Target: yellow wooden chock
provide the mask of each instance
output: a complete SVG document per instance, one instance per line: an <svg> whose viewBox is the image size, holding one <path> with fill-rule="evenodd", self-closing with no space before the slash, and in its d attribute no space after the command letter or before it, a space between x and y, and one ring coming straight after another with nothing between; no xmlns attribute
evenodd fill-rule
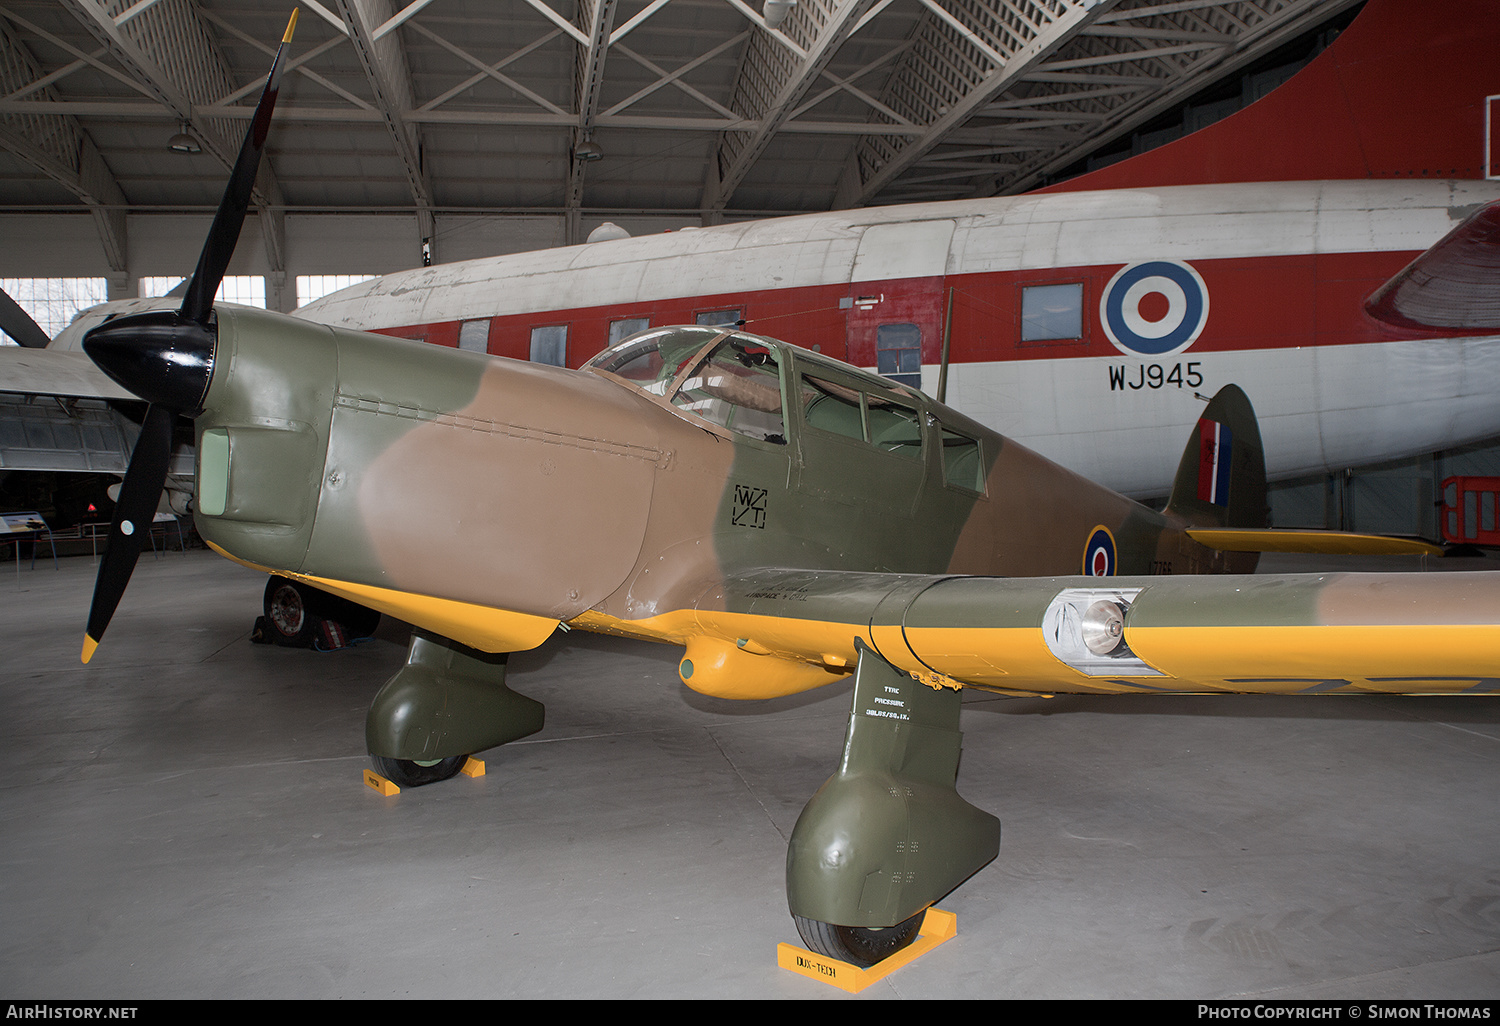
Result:
<svg viewBox="0 0 1500 1026"><path fill-rule="evenodd" d="M363 771L364 783L384 796L392 796L400 793L400 787L391 781L377 773L373 769L367 768Z"/></svg>
<svg viewBox="0 0 1500 1026"><path fill-rule="evenodd" d="M778 965L783 968L853 993L857 993L956 935L956 914L929 907L925 915L916 940L899 952L867 969L811 952L800 947L784 943L778 944Z"/></svg>

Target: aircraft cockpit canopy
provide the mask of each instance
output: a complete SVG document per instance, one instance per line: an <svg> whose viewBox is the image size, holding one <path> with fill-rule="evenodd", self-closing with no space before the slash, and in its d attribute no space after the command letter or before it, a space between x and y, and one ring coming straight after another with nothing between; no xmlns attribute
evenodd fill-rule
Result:
<svg viewBox="0 0 1500 1026"><path fill-rule="evenodd" d="M786 444L778 344L757 336L710 326L682 326L649 330L631 337L584 363L583 369L601 371L652 396L661 397L682 412L737 433L777 445Z"/></svg>

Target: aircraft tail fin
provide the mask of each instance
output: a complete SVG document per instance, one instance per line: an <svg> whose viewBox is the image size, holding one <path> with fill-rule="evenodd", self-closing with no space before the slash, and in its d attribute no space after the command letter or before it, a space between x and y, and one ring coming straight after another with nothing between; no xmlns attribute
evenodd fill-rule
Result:
<svg viewBox="0 0 1500 1026"><path fill-rule="evenodd" d="M1247 395L1236 385L1226 385L1213 397L1193 428L1177 471L1166 514L1176 515L1195 527L1254 528L1269 526L1269 512L1264 454L1256 417Z"/></svg>

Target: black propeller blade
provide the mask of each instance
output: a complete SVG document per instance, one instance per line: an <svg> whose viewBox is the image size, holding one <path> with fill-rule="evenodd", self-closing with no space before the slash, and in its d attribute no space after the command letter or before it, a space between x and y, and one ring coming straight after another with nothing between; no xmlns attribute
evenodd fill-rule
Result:
<svg viewBox="0 0 1500 1026"><path fill-rule="evenodd" d="M148 407L117 502L107 551L100 567L88 620L82 654L83 663L89 661L122 596L152 525L166 477L176 413L154 403Z"/></svg>
<svg viewBox="0 0 1500 1026"><path fill-rule="evenodd" d="M213 300L233 254L252 194L258 168L268 133L279 89L281 56L288 46L296 23L298 11L294 9L275 58L260 100L245 137L195 270L185 291L185 297L179 312L183 318L205 324L212 310Z"/></svg>
<svg viewBox="0 0 1500 1026"><path fill-rule="evenodd" d="M51 340L47 334L27 312L8 294L0 289L0 329L23 347L36 348L46 348Z"/></svg>
<svg viewBox="0 0 1500 1026"><path fill-rule="evenodd" d="M248 207L279 88L282 57L288 48L298 15L294 9L193 275L186 286L184 301L178 311L152 311L116 318L90 331L83 340L84 350L108 376L150 404L118 498L107 550L99 570L81 657L85 663L91 658L123 594L149 532L164 484L176 416L199 414L211 380L217 334L212 303L235 248Z"/></svg>

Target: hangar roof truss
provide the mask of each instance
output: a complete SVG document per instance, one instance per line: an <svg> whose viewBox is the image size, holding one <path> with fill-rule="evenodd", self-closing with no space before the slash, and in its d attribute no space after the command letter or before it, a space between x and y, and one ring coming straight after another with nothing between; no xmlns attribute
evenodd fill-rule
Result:
<svg viewBox="0 0 1500 1026"><path fill-rule="evenodd" d="M774 28L756 0L295 0L304 10L277 111L278 124L254 199L272 226L283 211L398 211L415 214L425 238L440 212L563 214L575 239L584 218L663 213L696 222L842 207L1017 192L1034 187L1112 139L1120 139L1220 75L1231 73L1350 7L1355 0L798 0ZM245 0L0 0L0 210L91 210L111 266L123 268L126 212L211 210L288 12ZM185 128L201 142L201 155L168 152L166 139ZM283 267L275 229L266 243L272 268Z"/></svg>

